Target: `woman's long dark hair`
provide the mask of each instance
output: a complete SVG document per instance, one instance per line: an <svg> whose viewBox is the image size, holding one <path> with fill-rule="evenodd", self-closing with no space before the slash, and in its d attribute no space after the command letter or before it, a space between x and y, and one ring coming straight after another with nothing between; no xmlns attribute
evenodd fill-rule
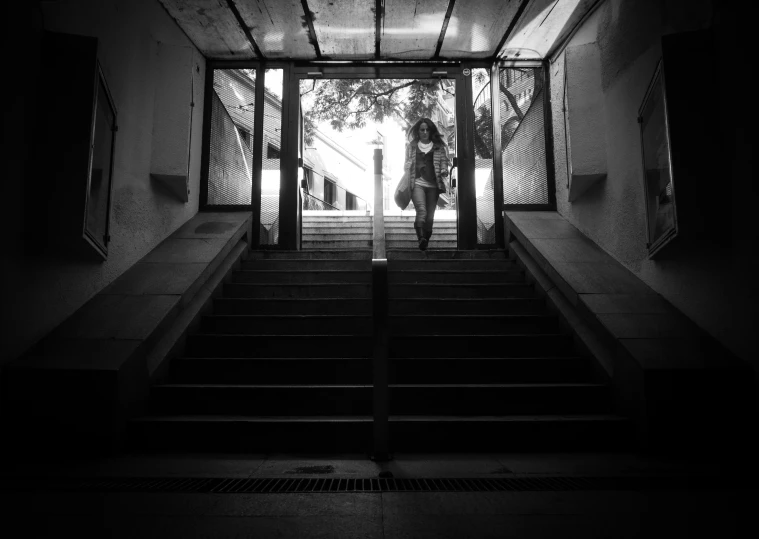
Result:
<svg viewBox="0 0 759 539"><path fill-rule="evenodd" d="M446 144L434 122L428 118L421 118L408 130L407 135L408 139L413 143L419 142L419 127L421 123L427 124L430 134L430 140L434 143L440 144L445 146Z"/></svg>

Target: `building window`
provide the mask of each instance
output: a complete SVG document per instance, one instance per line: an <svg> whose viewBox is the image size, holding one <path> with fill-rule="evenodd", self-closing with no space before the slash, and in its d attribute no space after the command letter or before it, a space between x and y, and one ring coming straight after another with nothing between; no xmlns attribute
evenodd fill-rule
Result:
<svg viewBox="0 0 759 539"><path fill-rule="evenodd" d="M237 129L241 140L244 145L249 148L251 147L250 138L250 133L246 130L243 128L237 125Z"/></svg>
<svg viewBox="0 0 759 539"><path fill-rule="evenodd" d="M269 143L267 146L267 159L280 159L280 149L276 147Z"/></svg>
<svg viewBox="0 0 759 539"><path fill-rule="evenodd" d="M356 210L358 209L357 204L357 197L353 194L348 192L347 194L346 192L346 210Z"/></svg>
<svg viewBox="0 0 759 539"><path fill-rule="evenodd" d="M330 204L334 205L337 199L337 191L336 184L333 182L325 179L324 186L324 201Z"/></svg>
<svg viewBox="0 0 759 539"><path fill-rule="evenodd" d="M97 88L95 96L95 111L93 131L93 141L90 151L91 160L90 177L86 206L85 236L89 239L104 258L107 254L107 248L109 241L109 220L116 127L116 110L101 68L98 62L97 71Z"/></svg>
<svg viewBox="0 0 759 539"><path fill-rule="evenodd" d="M648 240L649 255L652 255L677 235L677 217L673 184L669 138L669 131L666 118L667 113L662 75L661 61L639 111L639 118L644 176L644 185L647 214Z"/></svg>

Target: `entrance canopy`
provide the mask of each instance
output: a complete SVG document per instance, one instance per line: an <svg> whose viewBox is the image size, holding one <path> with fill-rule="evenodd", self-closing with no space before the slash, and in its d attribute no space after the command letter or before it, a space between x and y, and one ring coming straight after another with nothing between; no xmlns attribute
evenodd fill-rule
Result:
<svg viewBox="0 0 759 539"><path fill-rule="evenodd" d="M536 60L548 57L564 40L599 0L159 0L201 52L209 59L222 60L379 61L506 60Z"/></svg>

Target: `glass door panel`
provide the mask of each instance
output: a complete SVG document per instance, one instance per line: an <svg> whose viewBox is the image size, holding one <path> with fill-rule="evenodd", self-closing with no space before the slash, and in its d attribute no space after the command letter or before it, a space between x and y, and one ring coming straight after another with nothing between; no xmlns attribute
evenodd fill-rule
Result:
<svg viewBox="0 0 759 539"><path fill-rule="evenodd" d="M264 76L264 109L262 149L261 214L260 245L277 245L279 241L279 205L281 172L282 126L283 69L266 69Z"/></svg>

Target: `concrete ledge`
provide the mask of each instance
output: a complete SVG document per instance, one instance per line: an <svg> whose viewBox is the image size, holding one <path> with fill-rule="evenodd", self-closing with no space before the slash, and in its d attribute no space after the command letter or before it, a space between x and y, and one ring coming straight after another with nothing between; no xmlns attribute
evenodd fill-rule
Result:
<svg viewBox="0 0 759 539"><path fill-rule="evenodd" d="M715 444L724 447L728 443L745 445L745 421L753 421L753 371L714 339L568 222L556 212L522 212L506 211L503 217L511 250L532 276L540 291L574 334L576 342L595 358L611 382L619 410L635 421L641 446L649 450L714 449Z"/></svg>
<svg viewBox="0 0 759 539"><path fill-rule="evenodd" d="M89 301L23 356L5 367L2 411L22 438L27 432L45 433L45 437L66 436L56 440L56 451L65 451L64 445L80 452L85 447L95 453L112 450L121 440L125 419L146 409L150 381L160 374L162 362L171 351L182 345L187 329L223 279L233 264L247 253L251 237L251 215L247 213L204 213L196 215Z"/></svg>

